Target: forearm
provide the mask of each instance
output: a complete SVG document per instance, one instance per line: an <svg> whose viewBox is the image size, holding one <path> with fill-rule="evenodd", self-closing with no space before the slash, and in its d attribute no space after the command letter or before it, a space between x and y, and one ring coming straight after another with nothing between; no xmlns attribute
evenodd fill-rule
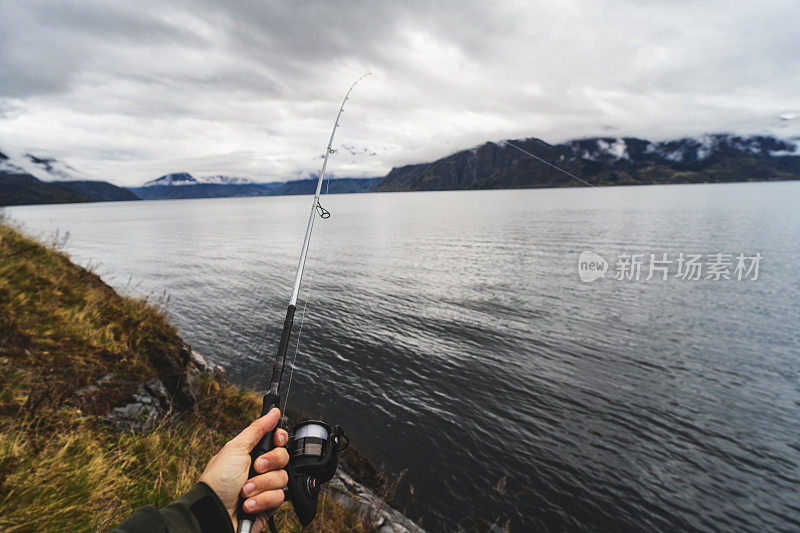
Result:
<svg viewBox="0 0 800 533"><path fill-rule="evenodd" d="M204 483L200 482L174 502L159 510L151 506L140 508L124 522L114 529L113 533L234 533L232 522L226 508L214 492Z"/></svg>

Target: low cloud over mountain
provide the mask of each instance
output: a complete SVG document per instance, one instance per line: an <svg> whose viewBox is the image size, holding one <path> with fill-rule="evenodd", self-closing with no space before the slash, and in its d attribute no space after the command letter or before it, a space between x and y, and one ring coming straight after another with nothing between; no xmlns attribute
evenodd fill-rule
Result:
<svg viewBox="0 0 800 533"><path fill-rule="evenodd" d="M662 140L718 131L788 137L800 133L799 3L795 0L675 2L599 0L505 2L491 5L475 2L409 0L402 2L226 2L202 0L144 0L133 2L19 0L4 3L0 17L0 144L68 158L76 167L120 185L134 186L171 168L199 175L243 176L255 180L306 178L317 170L339 102L350 83L366 71L374 73L353 94L342 120L334 166L342 176L384 176L392 167L433 160L484 141L535 135L556 142L587 136L618 137L625 135Z"/></svg>
<svg viewBox="0 0 800 533"><path fill-rule="evenodd" d="M88 179L87 175L54 158L37 156L30 153L25 153L15 157L9 156L10 152L0 152L0 206L9 205L106 201L139 200L137 196L130 191L107 182Z"/></svg>

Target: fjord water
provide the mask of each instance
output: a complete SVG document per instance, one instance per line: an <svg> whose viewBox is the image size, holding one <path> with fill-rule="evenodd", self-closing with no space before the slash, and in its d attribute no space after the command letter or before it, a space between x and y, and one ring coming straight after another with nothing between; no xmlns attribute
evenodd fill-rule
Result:
<svg viewBox="0 0 800 533"><path fill-rule="evenodd" d="M683 530L800 530L800 299L800 182L612 188L337 195L323 199L333 218L317 222L307 277L318 254L288 406L345 426L355 446L392 474L406 471L394 501L431 530L482 529L479 520L510 521L512 531ZM66 248L78 263L90 263L112 286L132 294L169 294L168 311L189 344L226 368L238 384L265 387L291 287L310 201L306 196L89 204L14 208L10 213L30 233L49 236L57 229L71 234ZM763 255L756 281L657 279L614 281L614 261L622 253L677 255L681 253ZM612 263L605 278L585 284L578 277L578 256L592 250Z"/></svg>

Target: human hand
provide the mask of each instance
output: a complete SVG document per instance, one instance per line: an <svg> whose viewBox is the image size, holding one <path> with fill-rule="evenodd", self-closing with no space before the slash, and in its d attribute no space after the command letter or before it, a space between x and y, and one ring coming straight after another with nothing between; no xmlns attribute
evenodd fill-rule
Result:
<svg viewBox="0 0 800 533"><path fill-rule="evenodd" d="M246 511L258 515L251 531L258 533L265 528L267 520L284 501L283 488L287 485L288 475L284 469L289 459L288 453L284 447L288 440L288 433L281 429L276 430L274 437L275 449L262 455L256 460L255 470L260 474L248 480L251 459L249 453L264 435L276 427L280 418L279 408L273 408L264 416L255 421L229 442L210 460L199 480L205 483L215 492L227 509L235 530L237 529L237 514L240 493L246 499L244 503Z"/></svg>

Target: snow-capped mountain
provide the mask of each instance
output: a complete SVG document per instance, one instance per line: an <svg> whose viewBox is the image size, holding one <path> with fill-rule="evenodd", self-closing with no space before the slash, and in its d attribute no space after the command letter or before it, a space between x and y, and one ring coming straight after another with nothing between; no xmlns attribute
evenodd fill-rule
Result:
<svg viewBox="0 0 800 533"><path fill-rule="evenodd" d="M213 176L202 176L198 178L201 183L216 184L234 185L255 183L251 180L246 178L238 177L232 177L221 175L215 175Z"/></svg>
<svg viewBox="0 0 800 533"><path fill-rule="evenodd" d="M0 172L8 174L27 174L45 182L84 181L94 179L85 173L75 169L68 164L52 157L41 157L30 153L18 154L9 151L5 151L0 158Z"/></svg>
<svg viewBox="0 0 800 533"><path fill-rule="evenodd" d="M168 199L252 196L263 196L280 186L281 182L265 183L257 183L245 178L231 177L222 175L204 176L196 177L187 172L181 172L168 174L147 182L142 186L128 189L144 200Z"/></svg>
<svg viewBox="0 0 800 533"><path fill-rule="evenodd" d="M142 187L165 186L180 186L205 184L222 185L234 185L253 184L251 180L245 178L222 176L224 175L206 176L201 176L197 177L185 172L168 174L147 182Z"/></svg>

